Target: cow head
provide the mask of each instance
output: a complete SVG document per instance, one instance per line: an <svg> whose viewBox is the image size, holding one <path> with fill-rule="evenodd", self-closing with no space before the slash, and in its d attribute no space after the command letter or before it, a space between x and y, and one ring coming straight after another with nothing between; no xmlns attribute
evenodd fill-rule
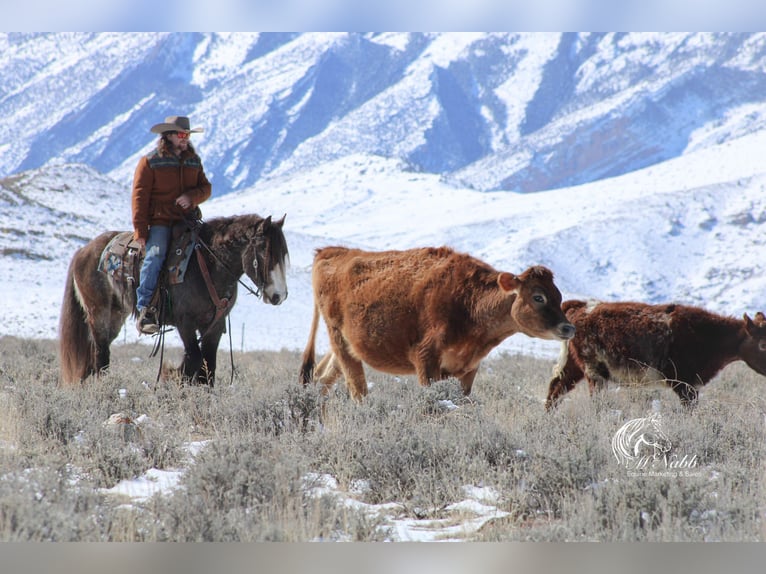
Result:
<svg viewBox="0 0 766 574"><path fill-rule="evenodd" d="M511 311L512 317L518 325L519 331L531 337L546 339L568 340L574 336L575 326L568 321L561 308L562 296L559 290L553 282L553 273L544 266L535 266L528 269L519 275L503 272L498 277L498 284L503 291L516 294Z"/></svg>
<svg viewBox="0 0 766 574"><path fill-rule="evenodd" d="M753 320L745 313L743 317L746 336L740 347L740 356L746 363L751 368L760 374L766 376L766 318L762 312L757 312Z"/></svg>

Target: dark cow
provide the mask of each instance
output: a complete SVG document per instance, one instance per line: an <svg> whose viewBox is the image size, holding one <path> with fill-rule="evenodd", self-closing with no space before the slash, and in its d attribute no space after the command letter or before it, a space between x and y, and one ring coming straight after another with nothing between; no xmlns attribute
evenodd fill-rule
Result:
<svg viewBox="0 0 766 574"><path fill-rule="evenodd" d="M567 317L576 327L576 336L562 346L562 354L549 386L546 408L551 408L584 377L588 381L591 394L597 389L604 388L610 379L625 384L649 385L655 382L672 387L684 406L691 407L697 403L699 388L708 382L729 363L741 360L761 375L766 375L766 319L760 311L752 321L746 313L743 320L718 315L697 307L674 304L651 305L633 302L589 302L570 299L561 305Z"/></svg>
<svg viewBox="0 0 766 574"><path fill-rule="evenodd" d="M371 252L341 247L325 247L316 252L313 267L314 312L310 335L303 357L300 382L306 384L316 377L326 394L340 375L344 375L350 394L359 401L368 391L362 362L382 372L397 374L416 374L421 385L452 377L459 379L465 396L469 394L481 360L504 339L518 332L537 338L566 340L574 335L574 329L561 310L561 297L550 270L541 266L531 267L519 275L498 271L480 260L445 247L412 249L404 251ZM315 341L320 312L328 328L331 350L315 368Z"/></svg>

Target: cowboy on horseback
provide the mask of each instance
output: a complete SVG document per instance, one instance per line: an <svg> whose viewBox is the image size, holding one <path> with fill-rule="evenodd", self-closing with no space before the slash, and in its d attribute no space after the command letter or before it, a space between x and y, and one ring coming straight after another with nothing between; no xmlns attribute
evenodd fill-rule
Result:
<svg viewBox="0 0 766 574"><path fill-rule="evenodd" d="M137 292L136 310L138 315L136 326L139 333L152 334L159 330L159 321L156 308L151 304L168 248L173 224L183 220L200 204L211 196L212 188L205 174L201 160L190 141L190 134L203 132L203 128L190 129L189 117L179 116L168 116L164 122L153 126L150 131L160 135L156 149L139 160L134 177L132 195L132 213L134 238L145 251Z"/></svg>

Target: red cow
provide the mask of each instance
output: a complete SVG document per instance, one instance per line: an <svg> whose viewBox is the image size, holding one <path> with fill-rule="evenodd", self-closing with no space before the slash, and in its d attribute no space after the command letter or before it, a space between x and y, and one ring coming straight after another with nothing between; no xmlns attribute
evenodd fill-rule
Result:
<svg viewBox="0 0 766 574"><path fill-rule="evenodd" d="M689 407L697 403L698 388L709 382L724 366L740 359L761 375L766 375L766 319L760 311L752 321L746 313L743 320L718 315L696 307L674 304L651 305L632 302L588 302L569 299L561 305L567 317L577 328L575 337L563 345L562 354L549 386L546 408L550 409L584 377L588 380L590 392L605 387L609 378L624 384L648 385L654 383L665 383L678 395L683 405Z"/></svg>
<svg viewBox="0 0 766 574"><path fill-rule="evenodd" d="M543 266L530 267L520 275L498 271L480 260L445 247L412 249L404 251L369 252L341 247L325 247L316 252L313 267L314 312L310 335L303 357L300 382L307 384L316 376L326 394L340 375L344 375L350 394L359 401L368 391L362 362L382 372L397 374L416 374L421 385L450 377L459 379L464 394L469 394L481 360L504 339L519 331L536 338L567 340L573 336L574 329L561 310L561 293L554 284L552 272ZM315 341L320 312L328 328L331 350L315 368Z"/></svg>

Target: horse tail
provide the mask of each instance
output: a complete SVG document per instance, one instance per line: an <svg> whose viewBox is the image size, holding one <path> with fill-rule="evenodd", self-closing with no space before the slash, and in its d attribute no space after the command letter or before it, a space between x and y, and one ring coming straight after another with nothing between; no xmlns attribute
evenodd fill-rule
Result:
<svg viewBox="0 0 766 574"><path fill-rule="evenodd" d="M70 264L67 276L59 323L59 354L61 370L61 383L66 384L72 384L79 383L89 374L93 367L93 340L87 320L87 315L78 296L75 280L76 255Z"/></svg>
<svg viewBox="0 0 766 574"><path fill-rule="evenodd" d="M304 386L312 382L315 365L315 343L316 335L319 323L319 307L315 298L314 302L312 323L308 341L302 356L302 364L300 376L300 381Z"/></svg>

